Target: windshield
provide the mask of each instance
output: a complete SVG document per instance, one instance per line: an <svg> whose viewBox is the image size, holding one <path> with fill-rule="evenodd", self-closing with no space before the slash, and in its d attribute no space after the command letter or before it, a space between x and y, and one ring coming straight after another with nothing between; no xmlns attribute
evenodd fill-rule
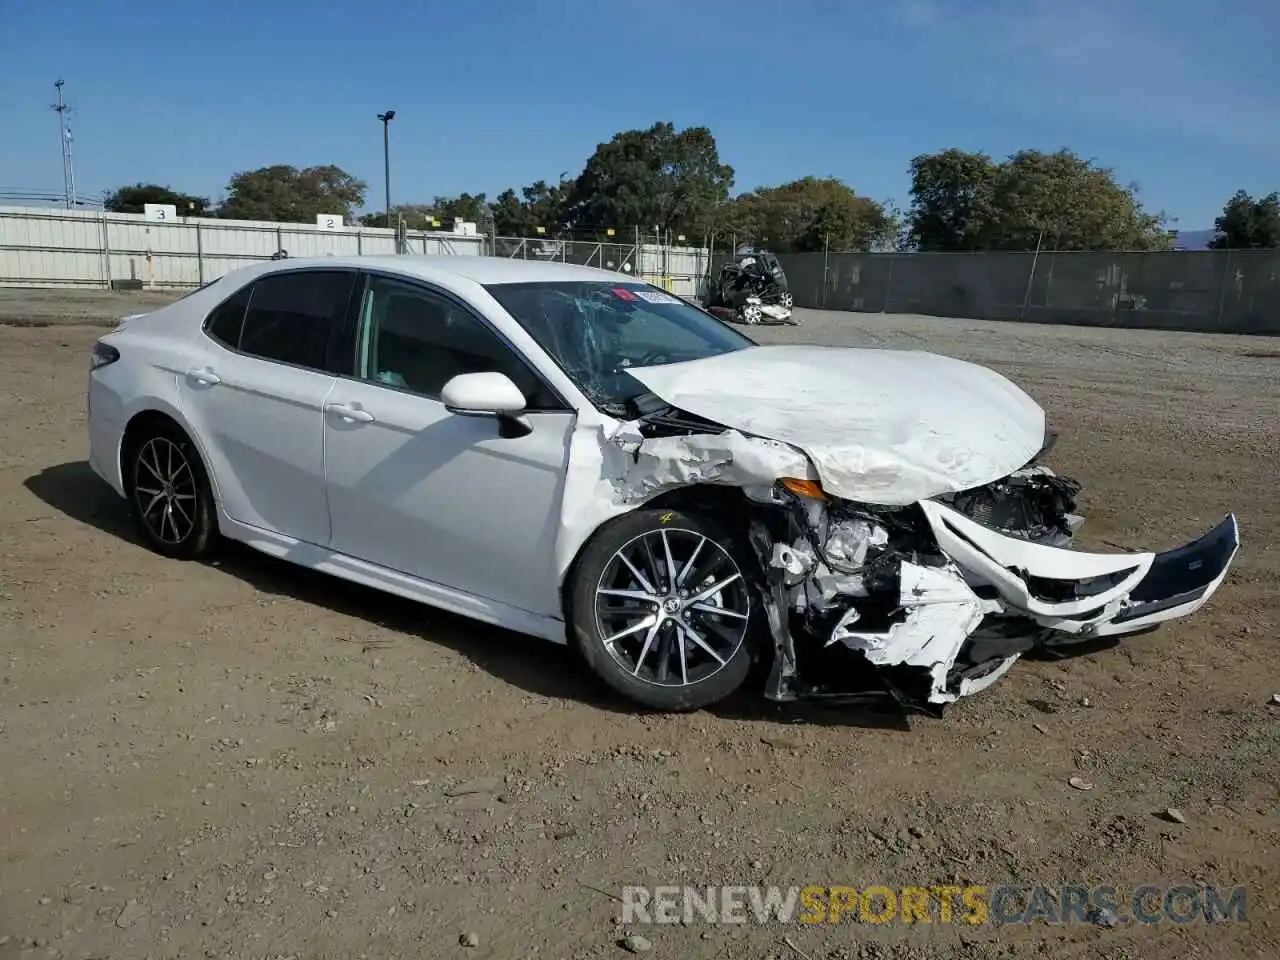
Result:
<svg viewBox="0 0 1280 960"><path fill-rule="evenodd" d="M628 373L628 368L674 363L713 356L754 346L754 342L715 318L678 297L642 282L598 282L516 283L487 285L486 290L516 319L597 407L614 416L635 416L634 400L647 392L644 386Z"/></svg>

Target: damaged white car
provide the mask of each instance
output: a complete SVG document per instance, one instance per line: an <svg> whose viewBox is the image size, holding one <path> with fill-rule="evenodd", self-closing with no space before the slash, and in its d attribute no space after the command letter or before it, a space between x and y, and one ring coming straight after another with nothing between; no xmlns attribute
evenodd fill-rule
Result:
<svg viewBox="0 0 1280 960"><path fill-rule="evenodd" d="M287 260L241 269L151 314L132 317L94 346L88 392L91 464L133 508L141 534L156 550L176 558L205 557L226 536L283 559L527 634L574 644L598 677L637 703L668 711L708 706L742 687L758 664L770 699L859 697L869 689L930 710L987 687L1028 651L1135 632L1196 611L1222 583L1240 544L1233 515L1195 542L1170 551L1108 554L1072 551L1077 485L1037 463L1049 440L1043 410L1014 384L986 368L922 352L804 346L761 346L675 295L613 273L562 264L460 256Z"/></svg>

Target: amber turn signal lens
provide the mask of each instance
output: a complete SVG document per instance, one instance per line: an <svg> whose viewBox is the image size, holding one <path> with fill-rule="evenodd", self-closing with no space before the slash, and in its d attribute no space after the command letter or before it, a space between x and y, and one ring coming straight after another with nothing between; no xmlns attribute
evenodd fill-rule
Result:
<svg viewBox="0 0 1280 960"><path fill-rule="evenodd" d="M782 478L781 482L784 488L798 495L816 499L825 499L821 486L816 482L805 479L787 477Z"/></svg>

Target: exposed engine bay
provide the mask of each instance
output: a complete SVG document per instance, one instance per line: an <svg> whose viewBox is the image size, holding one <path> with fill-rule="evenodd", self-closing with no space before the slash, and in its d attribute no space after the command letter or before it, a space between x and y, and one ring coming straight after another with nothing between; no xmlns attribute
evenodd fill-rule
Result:
<svg viewBox="0 0 1280 960"><path fill-rule="evenodd" d="M752 541L765 565L771 602L785 607L790 643L776 662L768 693L775 700L818 694L840 695L845 684L832 681L829 650L833 645L860 655L873 667L886 668L880 678L902 700L918 703L946 703L995 681L1024 653L1046 638L1047 631L1021 618L1000 622L1008 610L995 591L975 589L957 566L941 552L924 513L914 507L886 508L821 500L792 492L784 483L778 495L787 515L787 539L774 539L768 522L755 522ZM1004 535L1065 546L1084 519L1072 513L1077 484L1034 466L995 484L956 496L950 506L979 523L994 520ZM805 661L824 667L809 677L800 672Z"/></svg>
<svg viewBox="0 0 1280 960"><path fill-rule="evenodd" d="M765 694L776 701L806 699L857 700L884 695L928 712L992 685L1025 653L1145 630L1198 609L1220 585L1240 543L1233 515L1199 540L1167 553L1096 554L1068 549L1084 520L1076 511L1080 485L1038 463L1053 439L1025 466L993 482L904 505L859 503L831 495L787 463L788 445L743 434L662 403L638 421L629 445L636 478L620 480L616 490L634 502L663 487L729 484L743 491L739 515L760 566L759 592L764 599L774 656ZM755 462L775 453L782 474L773 482L761 482L769 470Z"/></svg>

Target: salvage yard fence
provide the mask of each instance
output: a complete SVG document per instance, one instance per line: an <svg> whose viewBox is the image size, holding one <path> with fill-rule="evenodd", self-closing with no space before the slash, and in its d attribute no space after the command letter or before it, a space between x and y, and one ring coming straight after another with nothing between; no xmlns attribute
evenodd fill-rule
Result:
<svg viewBox="0 0 1280 960"><path fill-rule="evenodd" d="M101 288L108 289L177 289L198 287L242 266L268 260L281 249L291 257L386 255L401 253L468 256L491 255L592 265L636 276L682 296L699 296L709 260L708 250L649 243L591 243L573 240L502 238L481 235L350 226L333 229L317 225L197 218L160 222L144 215L47 208L0 207L0 286Z"/></svg>
<svg viewBox="0 0 1280 960"><path fill-rule="evenodd" d="M1213 250L1156 252L838 253L780 254L797 306L861 312L914 313L948 317L1216 332L1280 334L1280 250ZM639 231L611 243L547 237L525 238L349 226L329 230L316 225L192 218L160 223L144 215L31 207L0 207L0 286L110 288L194 288L239 267L266 260L282 248L291 257L409 254L484 255L589 265L641 279L688 298L699 298L734 247L669 245Z"/></svg>
<svg viewBox="0 0 1280 960"><path fill-rule="evenodd" d="M492 242L494 254L511 258L571 263L615 271L636 276L683 297L695 298L701 296L705 279L710 269L712 253L710 249L645 242L639 234L634 242L604 242L564 239L495 237Z"/></svg>
<svg viewBox="0 0 1280 960"><path fill-rule="evenodd" d="M779 255L798 306L860 312L910 313L979 319L1231 333L1280 334L1280 250L1209 250L1156 252L924 253L815 253Z"/></svg>

